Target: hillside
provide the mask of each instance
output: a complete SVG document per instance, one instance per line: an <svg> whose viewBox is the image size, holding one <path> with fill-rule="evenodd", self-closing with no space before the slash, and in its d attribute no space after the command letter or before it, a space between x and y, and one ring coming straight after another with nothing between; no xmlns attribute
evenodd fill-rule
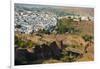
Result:
<svg viewBox="0 0 100 69"><path fill-rule="evenodd" d="M35 5L31 4L17 4L16 2L15 7L16 9L17 7L24 10L28 10L35 11L33 10L37 11L35 10L42 11L40 10L45 11L46 11L54 13L58 15L63 14L61 13L65 14L63 13L68 14L73 14L77 15L75 14L79 15L90 16L94 16L94 9L93 8L81 7L76 7L64 6L60 6L46 5L39 5L33 4Z"/></svg>
<svg viewBox="0 0 100 69"><path fill-rule="evenodd" d="M14 36L15 41L14 44L15 61L15 65L21 65L38 64L54 63L71 62L76 62L89 61L93 61L94 59L94 10L93 8L73 7L58 6L42 5L23 4L15 4L15 12L14 17L15 15L14 27L15 25L14 31L15 35Z"/></svg>

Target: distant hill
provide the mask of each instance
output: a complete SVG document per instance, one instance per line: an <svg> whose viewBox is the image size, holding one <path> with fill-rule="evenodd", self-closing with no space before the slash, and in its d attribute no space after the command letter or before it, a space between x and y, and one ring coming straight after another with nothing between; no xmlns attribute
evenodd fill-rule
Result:
<svg viewBox="0 0 100 69"><path fill-rule="evenodd" d="M66 15L74 15L72 14L77 15L90 16L94 16L94 9L93 8L81 7L75 7L63 6L59 6L47 5L43 5L31 4L27 4L15 3L15 9L18 8L17 10L20 9L20 10L24 10L37 11L38 10L39 11L43 10L41 11L49 12L59 15L63 15L61 16Z"/></svg>
<svg viewBox="0 0 100 69"><path fill-rule="evenodd" d="M87 16L94 16L94 9L92 8L78 7L63 7L62 9L68 13L69 12L70 13L82 15Z"/></svg>

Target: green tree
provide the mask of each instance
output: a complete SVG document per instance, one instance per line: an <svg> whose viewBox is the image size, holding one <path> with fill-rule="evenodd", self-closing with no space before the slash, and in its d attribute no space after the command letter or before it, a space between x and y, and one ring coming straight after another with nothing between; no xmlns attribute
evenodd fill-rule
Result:
<svg viewBox="0 0 100 69"><path fill-rule="evenodd" d="M72 31L74 27L72 22L74 21L70 18L69 19L63 18L61 18L63 19L58 20L57 27L58 27L57 32L61 34L63 34L63 33Z"/></svg>

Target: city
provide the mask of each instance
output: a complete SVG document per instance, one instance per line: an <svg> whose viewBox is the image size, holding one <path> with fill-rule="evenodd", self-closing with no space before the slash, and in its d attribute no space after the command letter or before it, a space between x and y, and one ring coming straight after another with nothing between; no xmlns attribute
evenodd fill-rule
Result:
<svg viewBox="0 0 100 69"><path fill-rule="evenodd" d="M74 7L56 6L43 5L25 4L15 4L14 23L14 40L15 60L15 65L21 65L40 64L56 63L71 62L78 62L89 61L93 61L94 59L94 9L92 8Z"/></svg>

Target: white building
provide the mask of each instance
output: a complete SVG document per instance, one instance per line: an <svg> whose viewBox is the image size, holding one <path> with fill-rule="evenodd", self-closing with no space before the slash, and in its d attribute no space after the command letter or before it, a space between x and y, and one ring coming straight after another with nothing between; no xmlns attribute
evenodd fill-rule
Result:
<svg viewBox="0 0 100 69"><path fill-rule="evenodd" d="M41 13L34 12L33 14L31 11L28 11L24 13L24 12L21 12L21 15L15 15L15 25L21 25L21 28L19 28L19 30L17 30L17 31L26 33L27 34L31 33L32 31L39 31L39 29L50 29L49 27L54 26L57 24L57 20L56 20L55 15L50 15L46 13L43 13L43 12ZM20 12L16 12L16 14ZM29 15L31 13L31 15ZM15 31L16 31L16 30Z"/></svg>

